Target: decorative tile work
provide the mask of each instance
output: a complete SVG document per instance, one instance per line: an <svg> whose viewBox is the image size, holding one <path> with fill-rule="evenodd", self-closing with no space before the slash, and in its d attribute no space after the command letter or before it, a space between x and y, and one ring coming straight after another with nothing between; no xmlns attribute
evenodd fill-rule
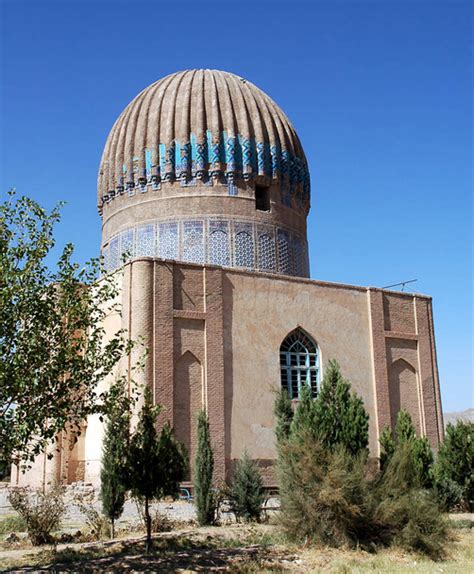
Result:
<svg viewBox="0 0 474 574"><path fill-rule="evenodd" d="M306 243L299 237L284 229L268 225L256 224L250 221L238 221L221 218L198 219L164 222L153 222L127 230L112 238L108 244L104 245L102 252L106 271L110 271L121 265L123 253L128 252L131 257L150 256L157 256L164 259L243 268L287 275L308 276L308 269Z"/></svg>
<svg viewBox="0 0 474 574"><path fill-rule="evenodd" d="M120 260L122 261L125 259L129 260L134 257L135 253L134 252L135 248L134 233L134 229L128 230L120 234Z"/></svg>
<svg viewBox="0 0 474 574"><path fill-rule="evenodd" d="M110 241L109 250L109 257L110 271L118 267L120 262L119 259L119 237L117 236Z"/></svg>
<svg viewBox="0 0 474 574"><path fill-rule="evenodd" d="M204 263L204 244L203 221L184 221L183 224L182 258L183 261L198 263Z"/></svg>
<svg viewBox="0 0 474 574"><path fill-rule="evenodd" d="M273 235L273 229L263 228L258 229L258 246L257 250L258 254L258 269L265 271L270 271L275 272L277 269L277 257Z"/></svg>
<svg viewBox="0 0 474 574"><path fill-rule="evenodd" d="M178 223L174 222L170 223L163 223L159 224L159 257L166 259L178 259L178 248L179 244L178 227Z"/></svg>
<svg viewBox="0 0 474 574"><path fill-rule="evenodd" d="M143 158L134 158L134 166L123 165L123 175L127 181L127 190L129 195L135 195L135 187L139 187L142 192L146 191L145 185L149 184L155 188L160 181L170 181L179 180L187 185L194 181L209 181L212 185L212 178L217 179L224 177L229 184L229 194L234 195L233 182L242 178L246 180L256 176L265 176L279 182L282 190L282 202L286 205L291 205L291 197L297 198L300 204L309 201L310 191L309 173L305 159L292 154L276 145L271 146L265 142L259 142L252 138L245 138L240 135L230 137L226 131L219 132L217 138L208 130L202 141L198 140L195 134L190 134L190 140L186 142L174 141L169 144L159 143L157 156L154 163L152 150L148 149L143 150ZM112 190L103 196L103 201L109 201L122 192L123 183L119 180L117 190Z"/></svg>
<svg viewBox="0 0 474 574"><path fill-rule="evenodd" d="M209 251L208 258L209 263L216 265L226 266L230 266L230 260L229 237L228 233L224 229L212 228L212 221L210 224L208 247Z"/></svg>
<svg viewBox="0 0 474 574"><path fill-rule="evenodd" d="M288 232L278 228L277 235L278 252L279 270L280 272L287 275L291 275L292 273L291 262L292 264L292 259L290 251L290 237Z"/></svg>
<svg viewBox="0 0 474 574"><path fill-rule="evenodd" d="M150 224L137 228L136 255L139 256L155 256L155 226Z"/></svg>

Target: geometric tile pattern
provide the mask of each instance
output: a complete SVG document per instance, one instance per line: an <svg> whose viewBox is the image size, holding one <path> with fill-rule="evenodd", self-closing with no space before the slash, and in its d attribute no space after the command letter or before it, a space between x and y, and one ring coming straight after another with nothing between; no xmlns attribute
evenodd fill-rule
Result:
<svg viewBox="0 0 474 574"><path fill-rule="evenodd" d="M125 230L112 238L102 249L103 262L106 272L111 271L121 265L125 256L129 258L147 256L202 264L206 263L228 267L234 267L300 277L309 277L307 246L303 239L290 231L270 225L257 224L251 221L233 220L213 217L188 220L178 220L166 222L152 222Z"/></svg>

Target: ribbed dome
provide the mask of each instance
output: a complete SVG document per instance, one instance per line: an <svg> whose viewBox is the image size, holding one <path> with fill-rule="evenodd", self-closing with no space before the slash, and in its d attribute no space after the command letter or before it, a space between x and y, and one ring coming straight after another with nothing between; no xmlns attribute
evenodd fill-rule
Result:
<svg viewBox="0 0 474 574"><path fill-rule="evenodd" d="M108 200L127 189L153 182L196 179L203 180L222 177L248 180L256 176L261 176L272 182L279 179L288 197L288 206L295 196L300 206L309 207L309 178L306 159L297 135L289 120L275 102L253 84L231 73L212 70L191 70L172 74L154 83L140 93L126 108L114 124L106 143L101 162L98 180L98 193L99 209Z"/></svg>

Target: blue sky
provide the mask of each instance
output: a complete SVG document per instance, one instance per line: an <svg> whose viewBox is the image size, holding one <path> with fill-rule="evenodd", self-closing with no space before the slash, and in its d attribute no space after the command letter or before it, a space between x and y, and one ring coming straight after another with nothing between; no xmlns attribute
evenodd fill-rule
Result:
<svg viewBox="0 0 474 574"><path fill-rule="evenodd" d="M218 68L242 75L262 88L283 108L296 127L306 151L312 178L312 210L308 221L312 278L378 287L416 278L415 290L433 295L439 366L444 410L461 410L473 405L472 328L472 10L470 2L358 2L269 2L169 3L129 1L31 2L1 0L1 120L0 193L12 187L51 208L59 199L68 201L57 233L58 243L74 242L79 261L96 256L100 240L100 220L96 210L96 172L107 134L119 113L140 90L166 74L189 68Z"/></svg>

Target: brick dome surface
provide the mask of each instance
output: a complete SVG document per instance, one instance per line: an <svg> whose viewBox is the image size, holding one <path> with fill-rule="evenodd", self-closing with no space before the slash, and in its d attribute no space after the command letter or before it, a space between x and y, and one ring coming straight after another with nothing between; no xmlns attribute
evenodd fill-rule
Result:
<svg viewBox="0 0 474 574"><path fill-rule="evenodd" d="M106 201L133 188L153 183L196 180L239 179L265 178L270 185L278 181L282 191L282 202L290 207L293 201L298 203L299 208L309 209L309 178L306 159L298 137L288 118L272 99L250 82L232 73L213 70L190 70L172 74L152 84L141 92L125 109L115 123L108 137L103 153L98 176L98 202L100 211Z"/></svg>

